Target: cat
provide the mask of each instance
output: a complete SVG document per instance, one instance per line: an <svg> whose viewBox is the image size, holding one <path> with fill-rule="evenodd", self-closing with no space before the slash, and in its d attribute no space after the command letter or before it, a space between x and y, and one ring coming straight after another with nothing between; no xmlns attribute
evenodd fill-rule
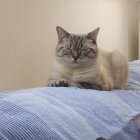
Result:
<svg viewBox="0 0 140 140"><path fill-rule="evenodd" d="M47 84L50 87L62 87L75 86L81 88L91 89L102 90L123 89L127 88L128 74L128 64L125 58L117 51L109 52L98 48L97 43L97 36L100 28L98 28L91 32L87 34L81 34L83 35L69 33L61 27L57 26L56 29L58 36L58 43L56 47L55 53L55 57L52 71Z"/></svg>
<svg viewBox="0 0 140 140"><path fill-rule="evenodd" d="M108 139L106 139L102 137L95 139L98 140L140 140L140 114L136 115L133 119L131 119L128 123L122 130L117 133L113 135Z"/></svg>

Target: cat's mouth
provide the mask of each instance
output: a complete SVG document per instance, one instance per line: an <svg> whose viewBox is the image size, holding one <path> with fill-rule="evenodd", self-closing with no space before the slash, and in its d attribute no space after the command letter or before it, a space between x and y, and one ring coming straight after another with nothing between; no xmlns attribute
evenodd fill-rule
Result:
<svg viewBox="0 0 140 140"><path fill-rule="evenodd" d="M77 64L77 62L71 62L71 64Z"/></svg>
<svg viewBox="0 0 140 140"><path fill-rule="evenodd" d="M78 61L76 60L74 60L70 63L74 64L78 64Z"/></svg>

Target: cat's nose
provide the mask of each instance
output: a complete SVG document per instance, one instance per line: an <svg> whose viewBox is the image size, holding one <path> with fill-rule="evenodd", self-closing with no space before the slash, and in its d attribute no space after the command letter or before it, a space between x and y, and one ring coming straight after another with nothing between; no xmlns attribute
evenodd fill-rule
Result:
<svg viewBox="0 0 140 140"><path fill-rule="evenodd" d="M73 56L73 59L76 61L78 58L78 56Z"/></svg>
<svg viewBox="0 0 140 140"><path fill-rule="evenodd" d="M75 61L78 59L79 55L80 54L76 51L73 51L72 56Z"/></svg>

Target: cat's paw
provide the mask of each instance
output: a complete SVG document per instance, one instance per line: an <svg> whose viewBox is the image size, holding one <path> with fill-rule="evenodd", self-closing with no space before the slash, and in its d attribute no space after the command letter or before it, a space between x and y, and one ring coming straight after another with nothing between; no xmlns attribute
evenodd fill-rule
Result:
<svg viewBox="0 0 140 140"><path fill-rule="evenodd" d="M70 84L67 80L63 79L58 79L60 80L52 80L48 82L47 86L50 87L69 87L70 85Z"/></svg>
<svg viewBox="0 0 140 140"><path fill-rule="evenodd" d="M102 84L101 89L102 87L102 90L110 91L113 90L113 84L110 82L109 82L105 84Z"/></svg>

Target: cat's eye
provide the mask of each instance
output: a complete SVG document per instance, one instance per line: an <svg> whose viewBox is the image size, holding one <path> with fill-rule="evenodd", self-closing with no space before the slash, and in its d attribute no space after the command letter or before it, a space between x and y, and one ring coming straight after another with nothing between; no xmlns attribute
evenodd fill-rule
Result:
<svg viewBox="0 0 140 140"><path fill-rule="evenodd" d="M92 55L93 53L92 49L90 48L86 49L82 49L81 52L81 57L87 56L88 57Z"/></svg>
<svg viewBox="0 0 140 140"><path fill-rule="evenodd" d="M81 52L87 51L86 50L86 49L82 49Z"/></svg>
<svg viewBox="0 0 140 140"><path fill-rule="evenodd" d="M71 50L66 48L62 50L63 55L67 56L71 55Z"/></svg>
<svg viewBox="0 0 140 140"><path fill-rule="evenodd" d="M64 47L59 47L61 48L57 48L57 50L58 52L62 50Z"/></svg>
<svg viewBox="0 0 140 140"><path fill-rule="evenodd" d="M70 51L72 50L69 48L65 48Z"/></svg>
<svg viewBox="0 0 140 140"><path fill-rule="evenodd" d="M81 55L84 55L86 53L87 49L82 49L80 52Z"/></svg>

